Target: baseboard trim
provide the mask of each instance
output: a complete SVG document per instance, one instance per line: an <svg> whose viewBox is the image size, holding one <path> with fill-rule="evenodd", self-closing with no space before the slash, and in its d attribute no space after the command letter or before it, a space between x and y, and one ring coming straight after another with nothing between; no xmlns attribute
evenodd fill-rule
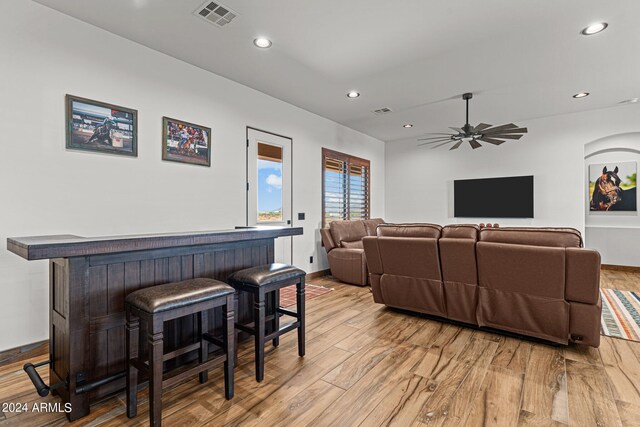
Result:
<svg viewBox="0 0 640 427"><path fill-rule="evenodd" d="M306 279L309 280L325 276L330 275L330 269L325 269L327 270L322 270L315 272L309 273L306 275Z"/></svg>
<svg viewBox="0 0 640 427"><path fill-rule="evenodd" d="M48 348L49 340L45 340L35 343L29 344L6 350L0 352L0 366L4 366L13 363L26 360L35 357L47 354Z"/></svg>
<svg viewBox="0 0 640 427"><path fill-rule="evenodd" d="M624 266L616 265L602 264L600 269L607 270L621 271L632 272L640 272L640 267L636 266Z"/></svg>

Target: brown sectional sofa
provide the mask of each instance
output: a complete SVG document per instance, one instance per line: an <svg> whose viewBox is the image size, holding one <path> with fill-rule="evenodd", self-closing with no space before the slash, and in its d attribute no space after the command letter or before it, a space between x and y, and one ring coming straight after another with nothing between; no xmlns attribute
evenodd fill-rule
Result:
<svg viewBox="0 0 640 427"><path fill-rule="evenodd" d="M361 286L366 286L368 283L368 274L367 265L362 242L362 238L366 236L376 236L376 226L385 223L381 218L376 219L349 221L333 221L329 224L329 228L320 230L323 244L327 252L328 260L332 275L338 279L344 282Z"/></svg>
<svg viewBox="0 0 640 427"><path fill-rule="evenodd" d="M600 341L601 300L599 290L600 256L596 251L582 248L581 234L575 229L519 228L482 229L473 225L451 225L443 227L433 224L392 225L385 224L378 227L376 236L363 237L363 244L370 273L370 279L374 300L389 306L433 315L480 326L493 328L564 344L575 342L597 347Z"/></svg>

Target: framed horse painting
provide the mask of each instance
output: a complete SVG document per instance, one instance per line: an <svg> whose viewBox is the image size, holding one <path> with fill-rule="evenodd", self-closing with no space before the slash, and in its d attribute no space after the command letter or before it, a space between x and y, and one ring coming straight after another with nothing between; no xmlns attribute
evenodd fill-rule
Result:
<svg viewBox="0 0 640 427"><path fill-rule="evenodd" d="M589 165L589 183L590 211L599 211L603 212L618 211L637 211L637 162L614 162L605 164L593 164Z"/></svg>

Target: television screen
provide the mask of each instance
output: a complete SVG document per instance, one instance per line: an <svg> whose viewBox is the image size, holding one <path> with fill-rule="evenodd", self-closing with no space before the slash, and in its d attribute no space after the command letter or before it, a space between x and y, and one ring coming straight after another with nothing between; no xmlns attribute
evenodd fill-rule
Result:
<svg viewBox="0 0 640 427"><path fill-rule="evenodd" d="M534 176L521 176L517 177L491 178L484 179L454 180L454 217L485 218L534 218Z"/></svg>

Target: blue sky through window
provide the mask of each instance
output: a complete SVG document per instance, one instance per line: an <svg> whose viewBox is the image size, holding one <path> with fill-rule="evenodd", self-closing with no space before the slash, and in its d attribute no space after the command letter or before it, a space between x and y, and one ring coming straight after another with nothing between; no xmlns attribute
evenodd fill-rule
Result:
<svg viewBox="0 0 640 427"><path fill-rule="evenodd" d="M265 218L260 218L260 213L271 212L281 212L282 208L282 163L268 160L262 160L258 159L258 187L257 191L259 219L268 220ZM269 220L277 220L282 218L272 218Z"/></svg>

